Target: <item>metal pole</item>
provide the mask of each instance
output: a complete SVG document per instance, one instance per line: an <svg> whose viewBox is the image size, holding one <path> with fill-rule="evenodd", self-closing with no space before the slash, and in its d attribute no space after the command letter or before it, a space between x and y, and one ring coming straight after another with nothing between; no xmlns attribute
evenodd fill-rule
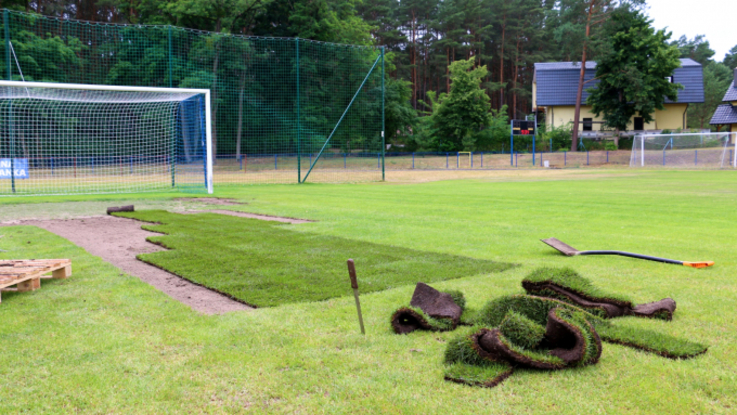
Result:
<svg viewBox="0 0 737 415"><path fill-rule="evenodd" d="M645 162L644 158L644 137L641 137L641 166L645 167L644 166Z"/></svg>
<svg viewBox="0 0 737 415"><path fill-rule="evenodd" d="M354 294L361 333L365 336L365 332L360 303L358 287L357 281L357 277L355 269L355 265L353 259L349 259L347 262L351 284Z"/></svg>
<svg viewBox="0 0 737 415"><path fill-rule="evenodd" d="M299 45L299 38L295 38L296 48L296 122L296 129L297 135L296 139L297 143L297 157L298 179L298 183L301 183L301 137L300 110L300 68Z"/></svg>
<svg viewBox="0 0 737 415"><path fill-rule="evenodd" d="M172 27L168 25L168 42L169 72L169 87L173 89L173 67L172 69L173 64L172 41Z"/></svg>
<svg viewBox="0 0 737 415"><path fill-rule="evenodd" d="M382 177L382 181L386 180L385 179L385 151L386 147L385 140L385 48L383 45L381 48L382 72L381 84L382 86L382 109L381 113L382 123L381 132L382 140L381 161Z"/></svg>
<svg viewBox="0 0 737 415"><path fill-rule="evenodd" d="M514 136L513 131L513 127L514 121L512 120L510 124L510 166L514 166L514 155L513 138Z"/></svg>
<svg viewBox="0 0 737 415"><path fill-rule="evenodd" d="M11 167L10 172L12 193L16 193L15 180L14 149L13 118L12 103L12 99L11 99L8 106L8 112L9 116L8 123L8 130L10 141L10 145L9 154ZM12 80L11 52L10 45L9 16L9 10L4 9L3 13L6 57L6 66L7 80Z"/></svg>
<svg viewBox="0 0 737 415"><path fill-rule="evenodd" d="M535 153L536 149L535 148L536 142L535 135L533 135L532 150L532 165L534 166L536 165L535 160Z"/></svg>

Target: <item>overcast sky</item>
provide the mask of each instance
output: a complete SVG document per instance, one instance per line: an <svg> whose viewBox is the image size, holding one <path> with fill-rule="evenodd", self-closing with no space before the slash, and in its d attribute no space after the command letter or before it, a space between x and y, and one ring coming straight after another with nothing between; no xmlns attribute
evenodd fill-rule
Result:
<svg viewBox="0 0 737 415"><path fill-rule="evenodd" d="M671 39L677 39L684 35L690 39L702 33L709 42L711 48L717 52L713 58L718 61L722 61L726 53L737 44L737 0L646 0L649 7L648 14L654 20L653 26L658 29L667 27L673 34Z"/></svg>

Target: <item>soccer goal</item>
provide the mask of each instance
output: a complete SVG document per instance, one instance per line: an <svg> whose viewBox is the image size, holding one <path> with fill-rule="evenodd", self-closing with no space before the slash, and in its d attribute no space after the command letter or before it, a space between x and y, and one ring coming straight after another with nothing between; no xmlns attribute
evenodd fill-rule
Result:
<svg viewBox="0 0 737 415"><path fill-rule="evenodd" d="M633 141L633 145L630 162L631 167L699 168L737 168L737 133L724 132L720 133L686 133L670 134L666 133L654 134L638 134Z"/></svg>
<svg viewBox="0 0 737 415"><path fill-rule="evenodd" d="M185 89L0 81L0 195L80 194L145 192L170 190L212 192L212 156L210 106L210 91L206 89Z"/></svg>

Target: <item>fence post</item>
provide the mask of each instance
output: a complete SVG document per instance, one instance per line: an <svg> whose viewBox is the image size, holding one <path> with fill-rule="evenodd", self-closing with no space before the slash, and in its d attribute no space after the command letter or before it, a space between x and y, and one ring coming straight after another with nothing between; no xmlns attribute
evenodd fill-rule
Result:
<svg viewBox="0 0 737 415"><path fill-rule="evenodd" d="M567 166L567 151L564 151L564 167Z"/></svg>
<svg viewBox="0 0 737 415"><path fill-rule="evenodd" d="M382 130L381 134L382 138L381 163L382 177L382 181L386 180L385 179L385 152L386 148L385 139L385 46L381 46L382 73L381 87L382 91L382 109L381 113L382 119Z"/></svg>
<svg viewBox="0 0 737 415"><path fill-rule="evenodd" d="M274 154L275 168L275 170L278 170L278 163L277 165L278 161L277 162L278 155L276 154Z"/></svg>
<svg viewBox="0 0 737 415"><path fill-rule="evenodd" d="M54 158L52 157L50 158L51 164L51 173L53 177L54 174Z"/></svg>
<svg viewBox="0 0 737 415"><path fill-rule="evenodd" d="M413 151L412 156L412 169L416 168L415 167L415 154Z"/></svg>
<svg viewBox="0 0 737 415"><path fill-rule="evenodd" d="M12 70L11 61L10 42L9 19L9 11L5 8L3 12L4 28L6 59L7 80L12 80ZM9 155L11 166L10 173L12 193L16 193L15 180L14 149L14 141L12 119L12 101L8 107L9 114L8 133L10 137L10 148Z"/></svg>
<svg viewBox="0 0 737 415"><path fill-rule="evenodd" d="M446 152L446 169L449 169L449 153Z"/></svg>
<svg viewBox="0 0 737 415"><path fill-rule="evenodd" d="M698 160L697 158L698 154L698 150L695 150L695 165L697 165L697 160Z"/></svg>
<svg viewBox="0 0 737 415"><path fill-rule="evenodd" d="M606 154L606 162L608 165L609 161L609 152L607 149Z"/></svg>
<svg viewBox="0 0 737 415"><path fill-rule="evenodd" d="M243 170L243 155L240 155L239 158L239 170Z"/></svg>
<svg viewBox="0 0 737 415"><path fill-rule="evenodd" d="M130 174L133 174L133 155L129 156L129 166ZM75 178L76 176L76 156L74 159L75 173Z"/></svg>
<svg viewBox="0 0 737 415"><path fill-rule="evenodd" d="M377 169L381 169L381 153L377 153Z"/></svg>
<svg viewBox="0 0 737 415"><path fill-rule="evenodd" d="M459 152L457 152L457 170L459 167Z"/></svg>
<svg viewBox="0 0 737 415"><path fill-rule="evenodd" d="M588 150L586 151L587 155L587 165L589 165L589 152Z"/></svg>
<svg viewBox="0 0 737 415"><path fill-rule="evenodd" d="M8 9L3 9L4 32L5 42L5 46L6 58L5 56L6 64L6 80L12 80L12 70L11 59L10 42L9 19L9 13ZM13 176L11 173L11 177Z"/></svg>
<svg viewBox="0 0 737 415"><path fill-rule="evenodd" d="M483 152L481 152L480 155L480 160L481 166L479 167L483 168Z"/></svg>
<svg viewBox="0 0 737 415"><path fill-rule="evenodd" d="M300 70L299 47L299 37L295 38L296 52L296 129L297 135L296 139L297 143L297 159L298 179L298 183L301 183L301 145L300 136L301 132L300 115Z"/></svg>
<svg viewBox="0 0 737 415"><path fill-rule="evenodd" d="M662 165L665 166L666 162L666 157L665 148L663 151L663 158Z"/></svg>
<svg viewBox="0 0 737 415"><path fill-rule="evenodd" d="M347 161L346 163L347 157L347 153L344 153L344 169L347 169Z"/></svg>

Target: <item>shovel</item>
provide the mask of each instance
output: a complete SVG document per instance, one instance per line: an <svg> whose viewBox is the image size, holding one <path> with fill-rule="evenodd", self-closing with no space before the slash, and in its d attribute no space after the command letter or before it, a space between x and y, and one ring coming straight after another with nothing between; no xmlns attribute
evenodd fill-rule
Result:
<svg viewBox="0 0 737 415"><path fill-rule="evenodd" d="M567 256L588 255L617 255L634 258L685 266L695 268L705 268L714 265L713 261L690 262L663 258L615 250L598 250L580 251L570 246L555 238L549 238L547 239L542 239L541 241Z"/></svg>

